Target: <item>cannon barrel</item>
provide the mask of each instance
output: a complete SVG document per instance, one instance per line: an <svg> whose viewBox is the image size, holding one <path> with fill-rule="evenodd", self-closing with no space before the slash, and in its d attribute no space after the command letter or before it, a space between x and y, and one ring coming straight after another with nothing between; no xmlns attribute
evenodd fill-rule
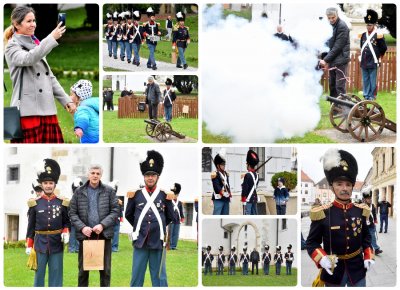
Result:
<svg viewBox="0 0 400 290"><path fill-rule="evenodd" d="M349 108L353 108L355 104L355 103L344 100L338 99L330 96L326 96L326 100L336 104L338 105L342 105L347 107Z"/></svg>

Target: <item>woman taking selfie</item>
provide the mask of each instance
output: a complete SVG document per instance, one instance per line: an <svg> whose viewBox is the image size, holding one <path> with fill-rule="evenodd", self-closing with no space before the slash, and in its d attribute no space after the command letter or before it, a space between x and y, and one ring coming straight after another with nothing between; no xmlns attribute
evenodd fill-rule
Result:
<svg viewBox="0 0 400 290"><path fill-rule="evenodd" d="M58 44L57 40L60 39L66 30L61 21L57 26L47 37L40 41L34 36L36 26L35 13L33 9L29 7L19 6L14 9L11 14L11 25L4 31L5 45L5 57L9 69L12 82L13 90L11 101L11 106L19 106L21 117L21 125L24 135L23 139L13 139L10 143L64 143L61 129L58 123L56 106L54 98L58 100L67 111L74 112L76 108L70 97L66 93L52 72L49 65L46 60L46 57Z"/></svg>

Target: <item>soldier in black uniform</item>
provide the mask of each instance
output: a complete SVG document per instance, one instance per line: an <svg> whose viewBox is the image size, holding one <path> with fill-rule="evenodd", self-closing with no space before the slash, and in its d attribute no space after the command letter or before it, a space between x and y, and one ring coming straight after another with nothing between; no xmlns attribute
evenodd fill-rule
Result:
<svg viewBox="0 0 400 290"><path fill-rule="evenodd" d="M155 57L155 51L157 44L157 43L160 39L161 32L159 28L160 24L160 23L156 22L155 19L155 14L154 10L150 7L146 10L149 21L145 22L143 25L143 36L146 40L147 45L149 50L149 57L147 63L147 68L151 68L156 71L157 67Z"/></svg>
<svg viewBox="0 0 400 290"><path fill-rule="evenodd" d="M244 209L244 215L257 215L257 204L258 200L257 191L256 191L259 180L258 174L255 170L255 166L259 163L259 158L256 152L250 149L247 153L246 162L246 166L248 171L245 175L242 185L242 192L241 196Z"/></svg>
<svg viewBox="0 0 400 290"><path fill-rule="evenodd" d="M174 187L170 190L173 192L174 196L173 200L171 201L173 205L174 215L174 219L170 224L168 227L170 242L170 249L172 250L176 250L178 245L180 229L180 226L184 221L185 216L184 215L182 202L178 200L181 189L181 185L178 183L174 183Z"/></svg>
<svg viewBox="0 0 400 290"><path fill-rule="evenodd" d="M145 187L134 192L128 192L128 200L125 215L126 218L133 228L132 238L134 250L133 251L133 257L131 287L143 287L145 274L148 263L153 287L168 286L166 271L165 255L167 238L166 227L174 218L172 201L174 194L168 194L163 190L156 186L163 169L164 163L162 155L156 151L152 150L147 152L147 159L140 164L140 168L144 178Z"/></svg>
<svg viewBox="0 0 400 290"><path fill-rule="evenodd" d="M206 252L203 254L204 266L205 266L204 275L208 275L206 274L209 273L211 277L212 275L212 262L214 259L214 257L212 253L211 252L211 246L207 246L206 248Z"/></svg>
<svg viewBox="0 0 400 290"><path fill-rule="evenodd" d="M245 247L244 249L243 247L243 252L240 257L240 261L242 262L242 275L248 275L248 265L250 258L249 254L247 252L247 247Z"/></svg>
<svg viewBox="0 0 400 290"><path fill-rule="evenodd" d="M139 54L141 46L144 40L142 37L143 32L143 27L141 26L139 22L141 18L141 12L137 10L132 12L133 18L133 24L130 29L128 33L128 36L129 42L134 53L134 56L132 60L132 64L138 66L140 65L140 56Z"/></svg>
<svg viewBox="0 0 400 290"><path fill-rule="evenodd" d="M291 252L292 246L290 243L287 248L289 250L285 253L284 257L286 261L286 273L287 275L291 275L292 266L294 258L293 252Z"/></svg>
<svg viewBox="0 0 400 290"><path fill-rule="evenodd" d="M364 192L363 195L363 202L369 206L370 208L371 213L366 222L371 236L371 244L374 250L375 255L378 255L383 252L377 243L377 234L376 230L377 218L376 208L371 199L372 197L372 191L368 191L370 192Z"/></svg>
<svg viewBox="0 0 400 290"><path fill-rule="evenodd" d="M316 281L327 286L366 286L366 272L374 263L374 254L371 245L371 238L366 221L370 214L370 210L368 206L364 204L358 204L352 203L351 198L352 192L358 171L357 163L354 157L347 151L334 149L330 149L323 156L323 166L326 178L335 196L335 200L331 203L312 208L310 212L311 223L309 235L306 242L307 251L311 258L322 271Z"/></svg>
<svg viewBox="0 0 400 290"><path fill-rule="evenodd" d="M45 159L43 168L40 168L37 181L41 184L44 194L36 199L29 200L28 223L26 239L26 253L30 255L37 255L37 269L35 273L34 287L44 287L46 282L44 282L47 264L49 269L48 278L48 287L63 287L63 243L67 244L69 240L69 235L70 221L68 217L68 211L69 201L66 199L62 200L55 195L54 191L61 172L59 164L54 159Z"/></svg>
<svg viewBox="0 0 400 290"><path fill-rule="evenodd" d="M276 275L280 275L281 269L281 265L283 261L283 256L281 252L281 246L278 245L276 248L276 253L274 255L274 261L275 265Z"/></svg>
<svg viewBox="0 0 400 290"><path fill-rule="evenodd" d="M263 265L264 275L269 275L269 270L271 259L271 254L267 251L269 251L269 245L266 245L264 248L265 251L262 256L262 261Z"/></svg>
<svg viewBox="0 0 400 290"><path fill-rule="evenodd" d="M112 35L111 35L113 28L113 22L112 15L111 13L107 13L106 16L107 22L104 26L104 31L107 44L109 55L110 58L112 55Z"/></svg>
<svg viewBox="0 0 400 290"><path fill-rule="evenodd" d="M229 215L229 206L231 198L232 197L230 188L229 179L229 174L225 170L226 159L225 154L225 149L221 149L218 153L213 160L214 164L216 168L216 171L212 172L211 176L213 187L213 192L212 199L214 207L213 215Z"/></svg>
<svg viewBox="0 0 400 290"><path fill-rule="evenodd" d="M363 95L366 100L372 100L376 99L377 93L377 77L379 64L381 59L385 53L387 49L383 33L378 33L376 28L376 24L378 20L378 13L372 9L368 9L367 14L364 18L364 20L367 25L367 31L360 35L360 46L361 50L360 55L360 64L362 72L363 82Z"/></svg>
<svg viewBox="0 0 400 290"><path fill-rule="evenodd" d="M125 47L125 52L126 58L128 63L131 63L132 53L132 46L130 41L130 37L129 37L132 30L133 23L132 21L133 17L133 13L130 11L126 11L125 14L126 21L125 30L125 34L123 35L123 39Z"/></svg>
<svg viewBox="0 0 400 290"><path fill-rule="evenodd" d="M165 119L167 122L171 122L172 118L172 115L173 103L176 99L176 94L172 86L173 84L172 80L169 78L168 77L165 83L167 87L166 88L163 92L163 99L164 111Z"/></svg>
<svg viewBox="0 0 400 290"><path fill-rule="evenodd" d="M178 23L174 26L173 35L172 46L172 50L178 49L178 55L176 67L179 68L187 69L188 66L184 55L185 51L187 47L190 42L189 27L185 26L185 13L181 12L177 12L176 16Z"/></svg>
<svg viewBox="0 0 400 290"><path fill-rule="evenodd" d="M219 249L219 253L217 257L217 274L215 275L223 275L224 271L225 256L223 252L223 246L220 246Z"/></svg>
<svg viewBox="0 0 400 290"><path fill-rule="evenodd" d="M120 27L118 21L118 13L116 10L113 14L112 21L113 19L113 25L111 30L109 33L109 39L111 39L112 45L112 51L114 59L117 59L118 41L118 36L120 32Z"/></svg>
<svg viewBox="0 0 400 290"><path fill-rule="evenodd" d="M231 251L229 255L228 260L229 270L228 275L235 275L236 273L236 265L238 258L236 252L235 254L236 249L233 245L231 248Z"/></svg>
<svg viewBox="0 0 400 290"><path fill-rule="evenodd" d="M126 12L123 12L118 15L119 26L118 35L117 39L120 47L120 57L121 61L124 61L125 59L125 43L127 40L126 33L127 35L126 16Z"/></svg>

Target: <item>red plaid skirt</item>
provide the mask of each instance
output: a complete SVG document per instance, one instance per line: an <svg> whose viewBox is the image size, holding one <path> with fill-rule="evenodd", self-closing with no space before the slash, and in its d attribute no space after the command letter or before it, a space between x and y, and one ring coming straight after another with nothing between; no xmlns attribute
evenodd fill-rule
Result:
<svg viewBox="0 0 400 290"><path fill-rule="evenodd" d="M51 115L49 116L33 116L21 117L21 126L23 131L24 137L23 139L15 139L11 140L11 143L64 143L64 141L61 129L58 123L57 115Z"/></svg>

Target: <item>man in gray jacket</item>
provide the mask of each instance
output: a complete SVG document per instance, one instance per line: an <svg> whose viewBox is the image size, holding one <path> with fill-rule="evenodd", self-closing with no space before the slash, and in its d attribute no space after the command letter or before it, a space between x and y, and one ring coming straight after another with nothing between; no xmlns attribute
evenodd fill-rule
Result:
<svg viewBox="0 0 400 290"><path fill-rule="evenodd" d="M158 84L154 82L154 77L150 76L148 78L148 82L147 87L145 91L146 99L146 103L148 104L149 112L149 119L157 119L158 111L158 105L161 101L161 92Z"/></svg>
<svg viewBox="0 0 400 290"><path fill-rule="evenodd" d="M101 179L103 171L102 167L98 165L93 165L89 168L88 175L88 181L82 186L76 189L70 204L70 218L72 223L76 230L76 237L80 244L78 258L79 268L78 287L88 287L89 277L89 271L83 271L83 240L88 239L101 239L105 240L104 258L104 270L100 271L100 287L110 287L111 271L111 240L113 236L113 228L115 221L118 217L119 213L119 208L115 190L109 186L102 183Z"/></svg>
<svg viewBox="0 0 400 290"><path fill-rule="evenodd" d="M320 65L323 67L329 66L329 82L330 96L336 98L340 94L346 93L346 83L347 69L350 58L350 40L349 29L346 23L338 17L338 10L335 8L327 8L326 14L329 21L333 28L333 32L332 36L328 42L328 45L330 49L329 53L320 61Z"/></svg>

